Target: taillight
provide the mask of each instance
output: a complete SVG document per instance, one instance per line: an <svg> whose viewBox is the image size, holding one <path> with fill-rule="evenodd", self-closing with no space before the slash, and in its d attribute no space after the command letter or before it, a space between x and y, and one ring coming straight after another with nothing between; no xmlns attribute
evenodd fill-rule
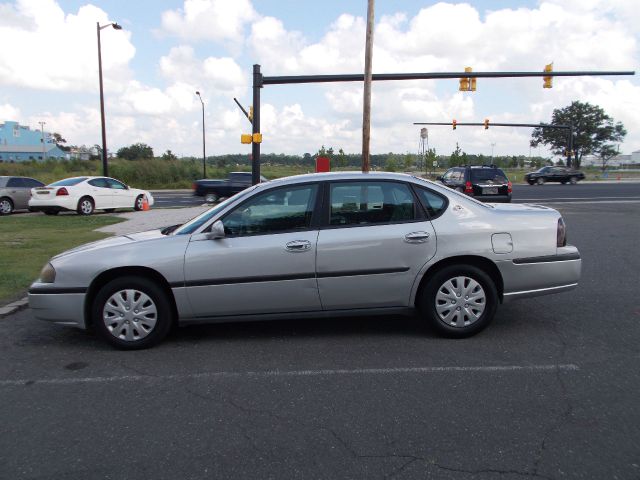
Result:
<svg viewBox="0 0 640 480"><path fill-rule="evenodd" d="M464 193L468 194L473 195L473 190L472 183L469 181L467 181L465 185L465 188Z"/></svg>
<svg viewBox="0 0 640 480"><path fill-rule="evenodd" d="M557 227L557 247L562 247L566 246L567 235L566 234L566 226L561 216L558 220Z"/></svg>
<svg viewBox="0 0 640 480"><path fill-rule="evenodd" d="M59 188L56 193L56 196L67 196L69 195L68 190L64 187L60 188Z"/></svg>
<svg viewBox="0 0 640 480"><path fill-rule="evenodd" d="M512 184L509 180L507 185L508 187L508 193L512 193Z"/></svg>
<svg viewBox="0 0 640 480"><path fill-rule="evenodd" d="M192 183L192 188L194 191L197 190L197 186L196 183Z"/></svg>

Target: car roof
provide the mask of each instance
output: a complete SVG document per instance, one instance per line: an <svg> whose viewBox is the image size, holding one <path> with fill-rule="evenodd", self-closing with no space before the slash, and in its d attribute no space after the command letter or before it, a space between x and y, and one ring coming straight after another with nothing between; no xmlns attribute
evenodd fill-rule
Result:
<svg viewBox="0 0 640 480"><path fill-rule="evenodd" d="M269 184L284 183L288 184L295 183L301 183L315 181L352 180L389 180L410 181L416 177L412 175L403 173L381 172L371 172L365 173L358 171L349 171L347 172L329 172L305 174L279 178L270 181Z"/></svg>

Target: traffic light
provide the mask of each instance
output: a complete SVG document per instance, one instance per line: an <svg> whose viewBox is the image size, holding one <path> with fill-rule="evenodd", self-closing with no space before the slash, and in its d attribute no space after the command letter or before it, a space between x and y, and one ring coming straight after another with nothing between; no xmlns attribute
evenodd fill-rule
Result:
<svg viewBox="0 0 640 480"><path fill-rule="evenodd" d="M253 120L253 106L250 106L249 109L249 111L248 118L251 123Z"/></svg>
<svg viewBox="0 0 640 480"><path fill-rule="evenodd" d="M489 128L489 120L488 118L484 120L484 128L485 130Z"/></svg>
<svg viewBox="0 0 640 480"><path fill-rule="evenodd" d="M464 78L460 78L459 83L459 91L469 91L470 86L469 83L470 83L468 78L466 77L462 77Z"/></svg>
<svg viewBox="0 0 640 480"><path fill-rule="evenodd" d="M453 119L452 124L452 129L455 130L456 130L457 126L457 120Z"/></svg>
<svg viewBox="0 0 640 480"><path fill-rule="evenodd" d="M543 88L552 88L552 83L553 77L549 76L544 76L543 78L544 82L543 84ZM544 72L552 72L553 70L553 61L552 63L545 65Z"/></svg>
<svg viewBox="0 0 640 480"><path fill-rule="evenodd" d="M252 134L241 134L241 143L244 144L251 144L253 139Z"/></svg>
<svg viewBox="0 0 640 480"><path fill-rule="evenodd" d="M476 91L476 78L467 78L467 79L469 86L469 91ZM469 73L472 72L472 67L465 67L465 72Z"/></svg>

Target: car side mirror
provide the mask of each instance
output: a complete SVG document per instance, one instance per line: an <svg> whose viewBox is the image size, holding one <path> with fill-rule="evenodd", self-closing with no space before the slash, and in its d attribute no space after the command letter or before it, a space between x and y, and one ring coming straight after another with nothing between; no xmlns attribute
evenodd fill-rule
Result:
<svg viewBox="0 0 640 480"><path fill-rule="evenodd" d="M225 231L223 223L220 219L211 226L211 231L207 233L207 240L213 240L225 238Z"/></svg>

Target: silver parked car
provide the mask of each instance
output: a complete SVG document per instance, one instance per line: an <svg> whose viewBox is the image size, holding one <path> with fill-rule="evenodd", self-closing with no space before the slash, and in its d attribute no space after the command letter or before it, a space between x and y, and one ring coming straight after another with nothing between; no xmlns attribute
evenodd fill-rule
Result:
<svg viewBox="0 0 640 480"><path fill-rule="evenodd" d="M28 204L31 197L31 189L37 187L41 187L45 184L32 178L16 176L0 176L0 215L7 215L12 213L16 210L23 210L28 208Z"/></svg>
<svg viewBox="0 0 640 480"><path fill-rule="evenodd" d="M108 341L121 348L144 348L160 342L174 323L186 324L254 319L315 317L415 312L444 336L463 337L475 334L491 323L499 303L519 298L560 292L576 288L582 266L578 249L566 245L565 225L558 211L544 206L523 204L485 204L433 182L402 174L380 173L329 173L290 177L250 187L181 226L115 237L78 247L53 258L29 290L29 302L36 318L83 328L93 327Z"/></svg>

